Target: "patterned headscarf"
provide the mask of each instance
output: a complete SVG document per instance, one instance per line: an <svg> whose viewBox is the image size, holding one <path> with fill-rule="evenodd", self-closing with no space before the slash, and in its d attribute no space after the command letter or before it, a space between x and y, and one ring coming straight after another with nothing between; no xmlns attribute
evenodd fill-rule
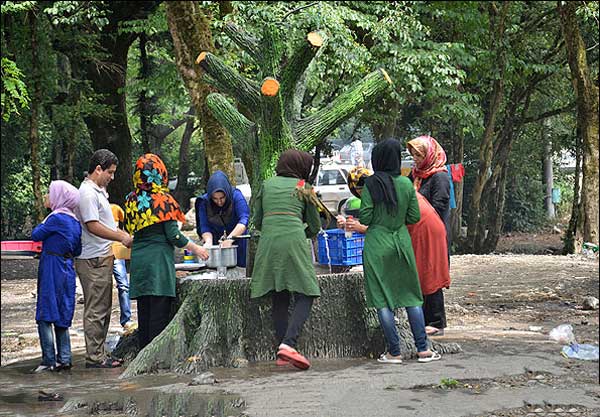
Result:
<svg viewBox="0 0 600 417"><path fill-rule="evenodd" d="M185 223L185 217L179 205L172 195L168 193L168 173L162 160L155 154L148 153L142 156L137 160L133 177L134 190L127 195L125 205L126 209L125 220L125 229L131 234L153 224L174 220Z"/></svg>
<svg viewBox="0 0 600 417"><path fill-rule="evenodd" d="M49 202L52 212L44 219L42 223L46 221L48 217L54 214L61 213L66 214L76 219L77 219L74 210L79 206L80 196L79 190L68 182L61 180L55 180L50 183L48 195Z"/></svg>
<svg viewBox="0 0 600 417"><path fill-rule="evenodd" d="M447 172L445 165L447 160L446 153L440 144L432 136L420 136L407 143L407 148L413 157L418 156L423 159L419 164L415 164L412 170L412 174L415 188L418 192L420 188L422 180L425 179L438 172Z"/></svg>
<svg viewBox="0 0 600 417"><path fill-rule="evenodd" d="M347 179L349 189L352 194L356 197L360 199L361 197L359 191L364 187L366 178L374 173L368 169L359 166L353 168L348 172Z"/></svg>

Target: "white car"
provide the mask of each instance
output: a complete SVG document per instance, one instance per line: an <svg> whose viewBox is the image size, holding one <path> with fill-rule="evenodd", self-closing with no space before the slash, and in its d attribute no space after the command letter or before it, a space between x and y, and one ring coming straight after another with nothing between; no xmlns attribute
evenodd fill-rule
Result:
<svg viewBox="0 0 600 417"><path fill-rule="evenodd" d="M353 196L348 187L347 182L347 177L349 170L353 168L353 165L347 164L341 164L334 162L327 162L320 165L315 184L315 190L325 205L333 215L337 215L341 210L341 208L348 198Z"/></svg>

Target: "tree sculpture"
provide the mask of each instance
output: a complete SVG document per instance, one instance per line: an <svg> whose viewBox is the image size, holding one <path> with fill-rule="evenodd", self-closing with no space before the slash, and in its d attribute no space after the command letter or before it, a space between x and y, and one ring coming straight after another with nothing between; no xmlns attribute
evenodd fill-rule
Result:
<svg viewBox="0 0 600 417"><path fill-rule="evenodd" d="M225 25L226 34L246 52L251 56L258 66L261 84L247 79L228 66L219 58L208 52L201 52L196 61L207 74L208 81L220 91L236 99L244 114L234 107L228 99L219 93L212 93L207 98L207 105L219 122L228 129L234 139L250 146L253 154L258 156L253 185L258 185L262 180L271 177L279 156L285 149L294 148L307 151L312 149L337 127L354 114L378 98L391 84L391 80L383 68L369 74L353 87L339 96L328 105L305 117L302 113L302 102L306 86L305 72L318 51L323 46L324 38L320 33L314 31L307 34L305 39L287 59L284 55L281 29L273 24L267 24L260 41L233 24L229 23Z"/></svg>

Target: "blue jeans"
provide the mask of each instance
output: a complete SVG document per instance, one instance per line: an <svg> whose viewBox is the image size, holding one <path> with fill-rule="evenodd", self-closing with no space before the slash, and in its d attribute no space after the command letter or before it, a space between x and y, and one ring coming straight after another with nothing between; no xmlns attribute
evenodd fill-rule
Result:
<svg viewBox="0 0 600 417"><path fill-rule="evenodd" d="M131 319L131 302L129 296L129 283L127 275L125 260L115 258L113 266L113 274L115 278L118 293L120 308L120 323L122 327Z"/></svg>
<svg viewBox="0 0 600 417"><path fill-rule="evenodd" d="M388 351L392 356L397 356L401 354L400 348L399 337L395 323L393 310L386 308L382 308L377 310L379 320L386 340ZM427 337L425 331L425 323L422 306L414 306L412 307L405 307L411 329L418 352L423 352L428 350L427 341Z"/></svg>
<svg viewBox="0 0 600 417"><path fill-rule="evenodd" d="M37 321L39 338L42 351L42 365L55 367L57 364L70 365L71 363L71 353L70 338L68 328L60 327L54 325L54 333L53 330L53 323L44 321ZM56 335L56 351L55 348L55 339L54 335Z"/></svg>

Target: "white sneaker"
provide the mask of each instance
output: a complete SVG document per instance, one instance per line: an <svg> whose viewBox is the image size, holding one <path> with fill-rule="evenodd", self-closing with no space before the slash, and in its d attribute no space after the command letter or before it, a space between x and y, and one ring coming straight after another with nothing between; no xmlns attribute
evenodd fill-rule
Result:
<svg viewBox="0 0 600 417"><path fill-rule="evenodd" d="M39 373L47 371L54 371L55 367L53 366L44 365L40 365L32 371L34 372L32 373Z"/></svg>

